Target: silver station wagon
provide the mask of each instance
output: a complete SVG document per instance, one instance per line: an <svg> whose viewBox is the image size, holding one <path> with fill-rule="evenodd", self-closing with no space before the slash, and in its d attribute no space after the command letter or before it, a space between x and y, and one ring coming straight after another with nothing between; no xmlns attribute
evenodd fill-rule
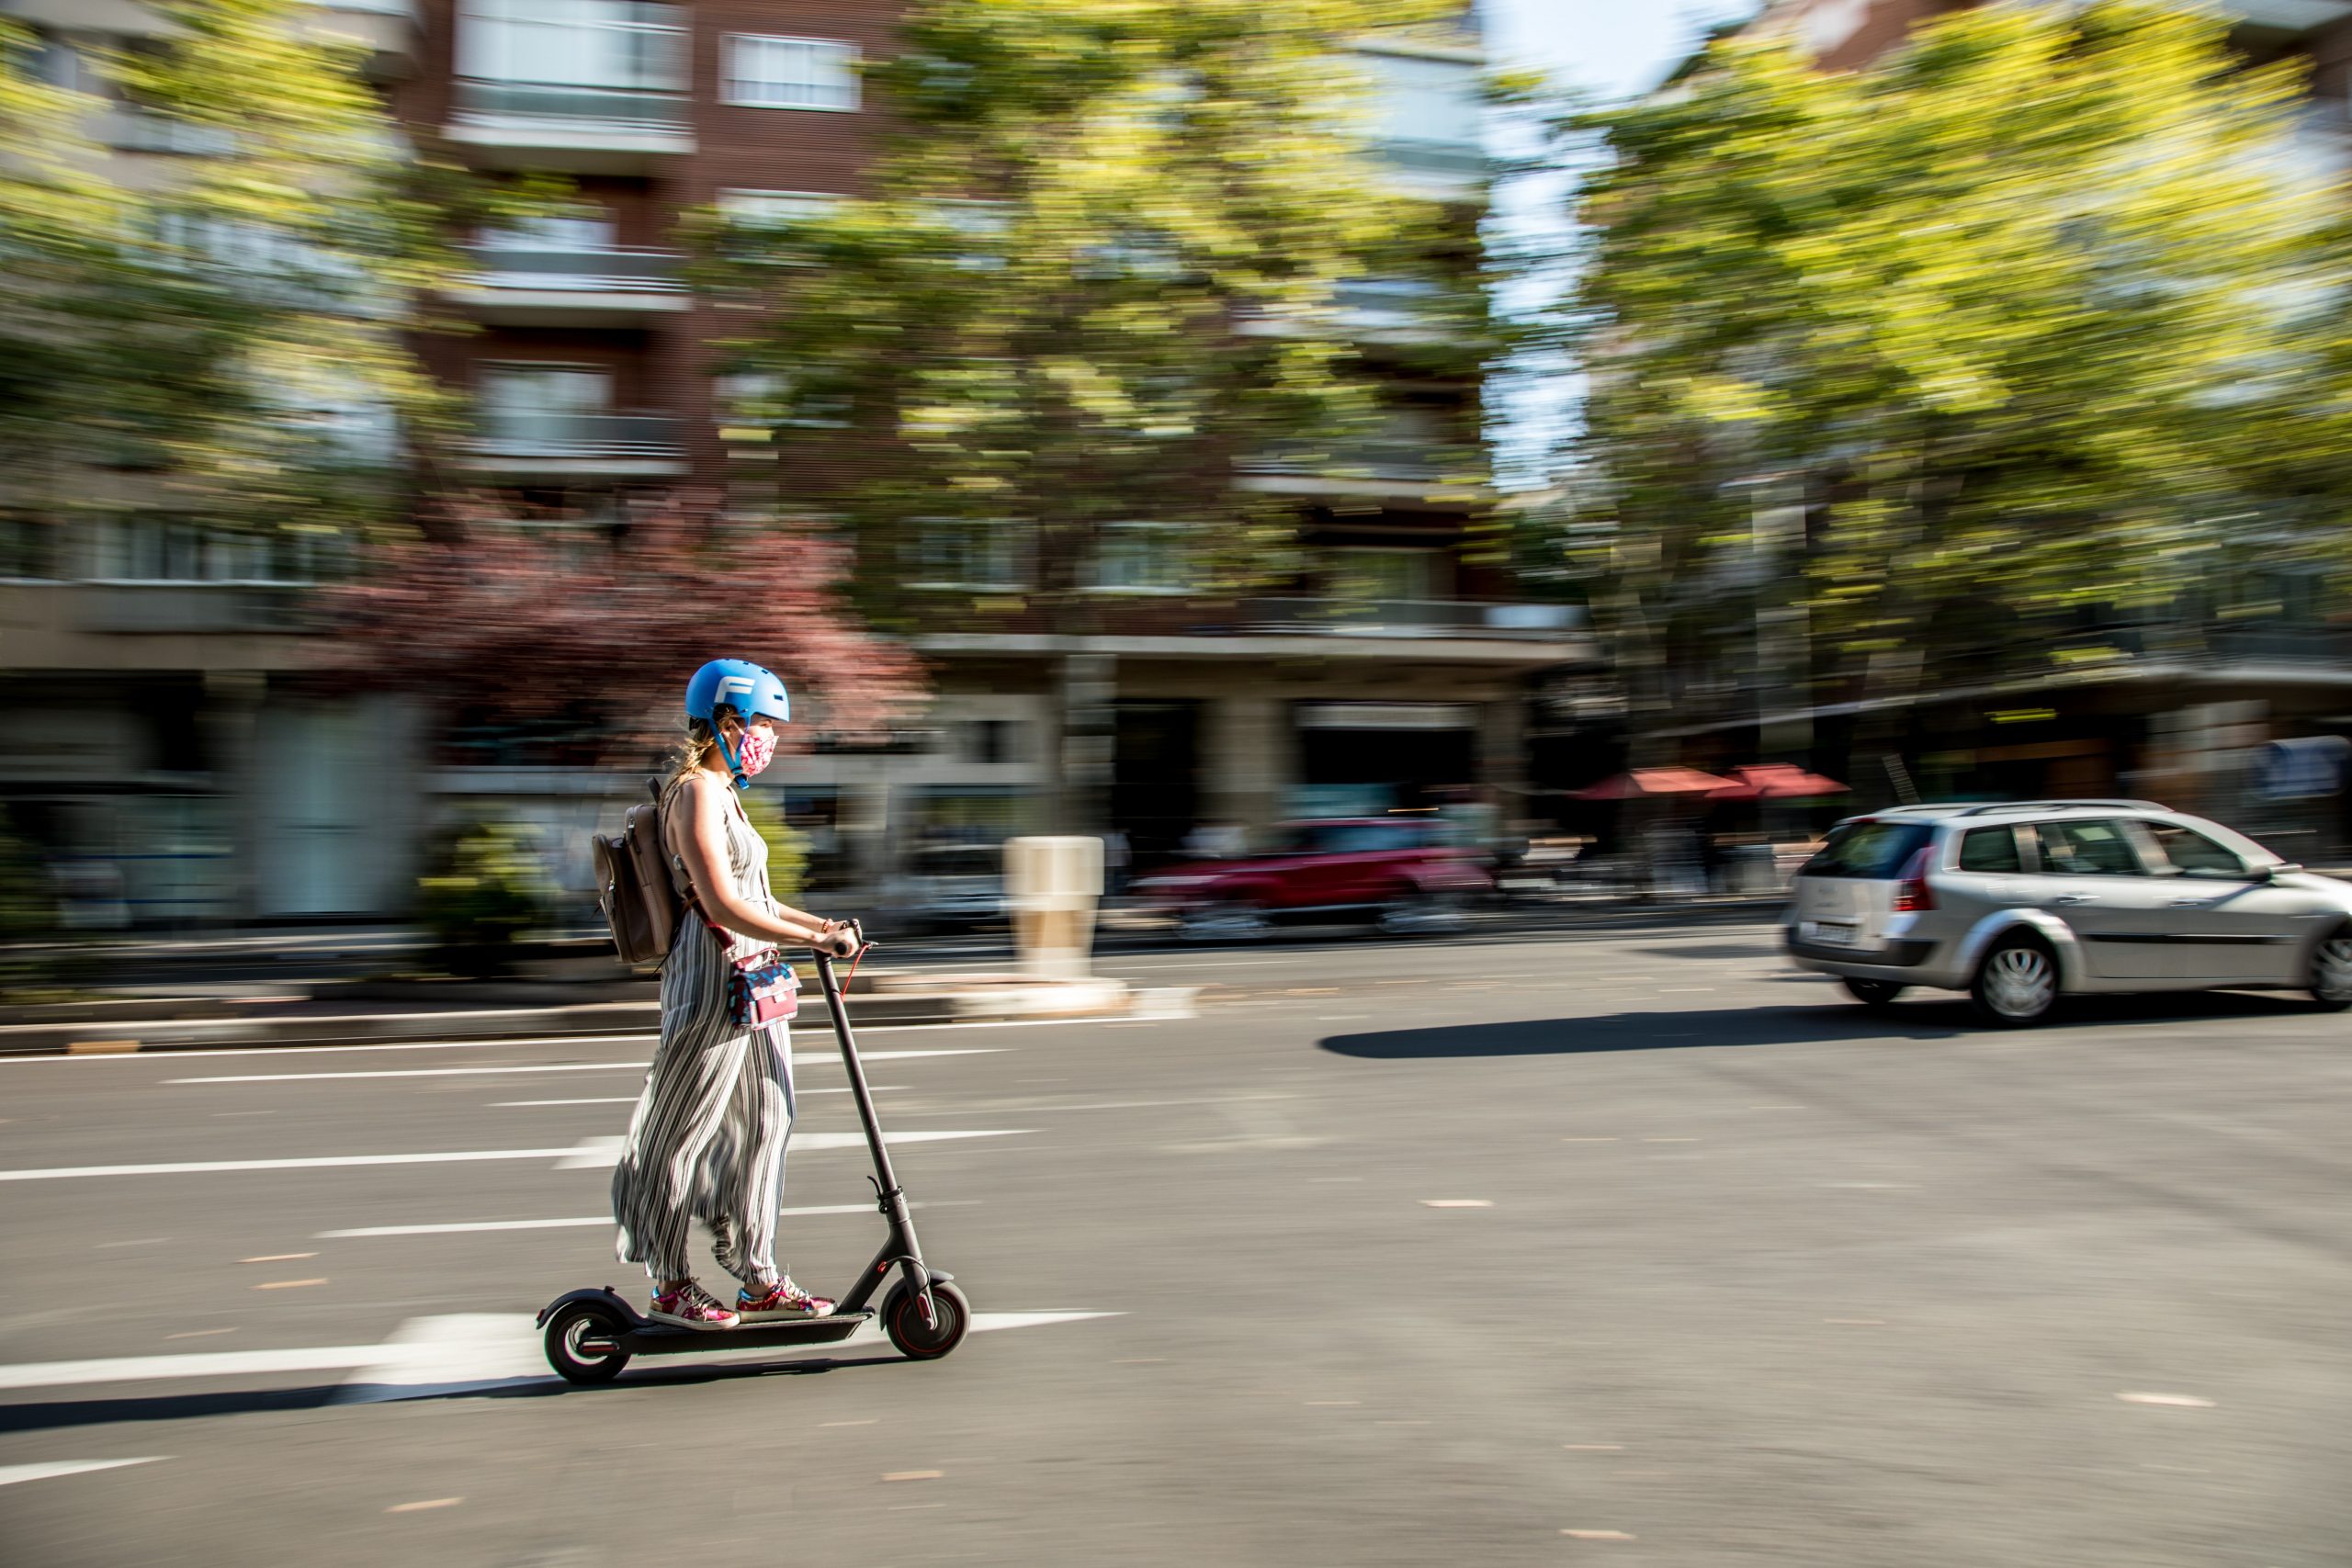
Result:
<svg viewBox="0 0 2352 1568"><path fill-rule="evenodd" d="M1787 949L1802 967L1839 976L1859 1001L1883 1007L1912 986L1969 991L1980 1016L1996 1025L2018 1026L2041 1021L2064 995L2220 988L2303 989L2328 1010L2352 1006L2352 884L2309 873L2220 824L2138 800L2048 800L2001 804L1905 807L1841 821L1799 874L1786 924Z"/></svg>

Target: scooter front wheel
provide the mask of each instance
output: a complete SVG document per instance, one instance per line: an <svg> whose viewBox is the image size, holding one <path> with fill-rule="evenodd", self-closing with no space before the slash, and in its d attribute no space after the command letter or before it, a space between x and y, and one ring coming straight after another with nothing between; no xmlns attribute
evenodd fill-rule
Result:
<svg viewBox="0 0 2352 1568"><path fill-rule="evenodd" d="M602 1383L615 1379L632 1359L618 1344L626 1326L606 1311L582 1303L558 1312L547 1325L544 1336L545 1352L553 1370L569 1382L578 1384Z"/></svg>
<svg viewBox="0 0 2352 1568"><path fill-rule="evenodd" d="M885 1330L892 1344L907 1358L919 1360L942 1358L956 1348L970 1325L971 1314L968 1300L953 1283L933 1282L930 1291L935 1309L933 1323L925 1324L919 1297L901 1281L887 1296L882 1313Z"/></svg>

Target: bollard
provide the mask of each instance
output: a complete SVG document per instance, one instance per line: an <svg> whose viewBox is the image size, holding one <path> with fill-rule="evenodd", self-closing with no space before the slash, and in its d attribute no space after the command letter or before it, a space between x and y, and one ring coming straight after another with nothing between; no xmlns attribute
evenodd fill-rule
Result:
<svg viewBox="0 0 2352 1568"><path fill-rule="evenodd" d="M1040 978L1074 979L1087 976L1096 907L1102 888L1103 855L1102 840L1086 835L1017 838L1005 842L1004 886L1023 970Z"/></svg>

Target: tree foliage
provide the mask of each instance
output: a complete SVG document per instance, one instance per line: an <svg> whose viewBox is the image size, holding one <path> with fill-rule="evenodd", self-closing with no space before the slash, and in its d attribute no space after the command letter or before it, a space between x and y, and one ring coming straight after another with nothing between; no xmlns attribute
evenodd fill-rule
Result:
<svg viewBox="0 0 2352 1568"><path fill-rule="evenodd" d="M1366 77L1345 51L1374 28L1442 21L1455 7L1432 0L1204 0L1178 7L1136 0L922 0L904 19L901 51L869 69L867 91L903 128L868 174L871 194L786 225L714 224L712 282L760 308L757 327L730 345L736 368L766 375L792 470L822 477L846 422L868 460L839 467L820 505L853 521L870 560L906 566L909 526L920 518L1011 529L1035 579L1028 598L1075 627L1104 525L1137 519L1191 525L1192 568L1203 587L1229 586L1282 565L1293 533L1288 504L1233 491L1237 457L1330 442L1370 420L1374 400L1332 310L1335 286L1365 274L1447 276L1432 260L1434 209L1399 195L1375 161Z"/></svg>
<svg viewBox="0 0 2352 1568"><path fill-rule="evenodd" d="M79 38L81 87L55 88L36 77L32 35L0 21L0 507L17 518L52 523L142 512L240 530L363 531L401 516L409 503L394 446L396 425L414 441L452 413L402 341L459 265L451 239L470 218L543 201L536 186L501 195L399 133L362 73L362 50L327 32L303 0L154 0L169 38L161 49L104 49Z"/></svg>
<svg viewBox="0 0 2352 1568"><path fill-rule="evenodd" d="M1611 159L1581 196L1593 240L1573 315L1560 322L1593 375L1584 427L1567 452L1577 501L1560 545L1600 579L1634 664L1736 665L1761 605L1802 608L1820 640L1815 673L1849 694L1964 672L2007 631L2034 660L2036 629L2075 608L2194 622L2192 599L2245 558L2335 559L2347 459L2343 191L2300 139L2293 68L2249 68L2228 53L2222 23L2147 6L2103 0L2080 8L1992 6L1930 23L1878 69L1825 73L1781 36L1726 39L1676 89L1565 128L1605 138ZM1775 554L1770 520L1804 510Z"/></svg>

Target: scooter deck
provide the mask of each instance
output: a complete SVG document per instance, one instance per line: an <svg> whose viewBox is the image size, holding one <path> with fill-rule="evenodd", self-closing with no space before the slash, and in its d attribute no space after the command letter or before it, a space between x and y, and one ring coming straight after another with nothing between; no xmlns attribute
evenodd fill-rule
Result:
<svg viewBox="0 0 2352 1568"><path fill-rule="evenodd" d="M869 1309L817 1318L782 1319L710 1330L692 1329L640 1318L619 1340L620 1347L632 1356L712 1352L758 1347L835 1343L847 1338L876 1314Z"/></svg>

